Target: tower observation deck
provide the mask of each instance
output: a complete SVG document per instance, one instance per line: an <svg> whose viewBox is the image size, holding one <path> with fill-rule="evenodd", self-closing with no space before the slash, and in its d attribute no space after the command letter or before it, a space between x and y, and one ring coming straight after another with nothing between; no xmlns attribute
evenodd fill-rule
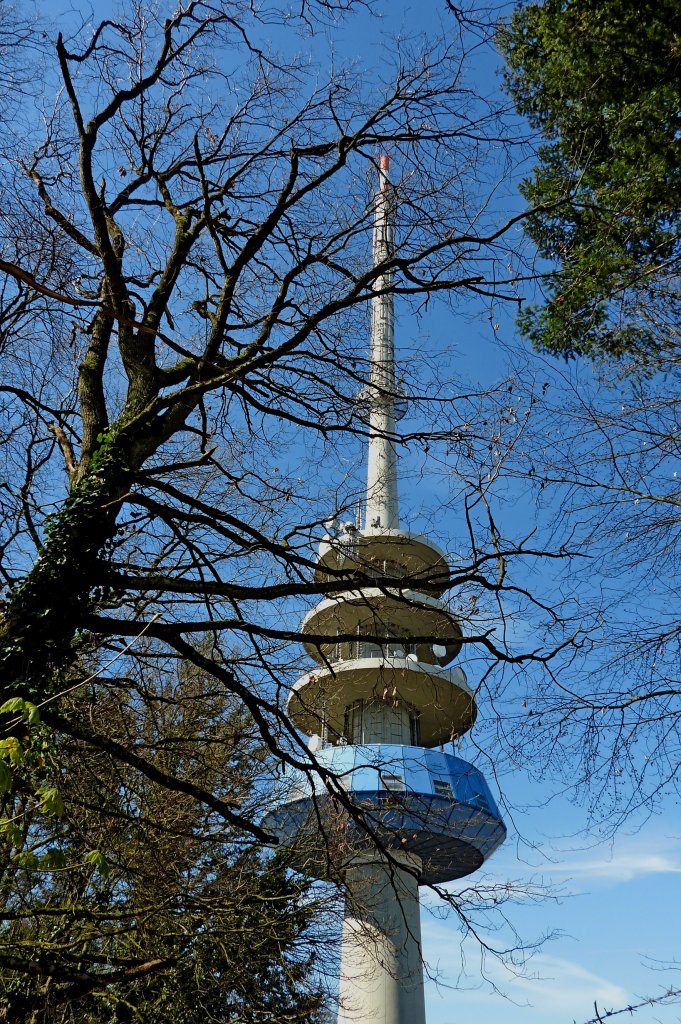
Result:
<svg viewBox="0 0 681 1024"><path fill-rule="evenodd" d="M462 669L454 665L464 634L443 597L452 577L445 553L428 538L399 527L395 428L402 406L395 384L391 271L387 268L373 286L370 380L364 394L369 422L367 489L364 526L345 525L324 537L319 548L316 576L319 581L347 580L348 590L319 602L303 619L304 646L315 666L296 682L288 700L288 713L295 726L309 737L319 766L331 774L358 813L343 808L321 779L302 771L287 771L277 805L264 822L285 843L304 833L305 870L317 877L328 878L333 861L349 892L343 927L338 1024L425 1024L418 885L447 882L475 871L503 841L507 832L483 777L475 767L443 749L470 729L476 718L476 700ZM375 207L373 254L376 267L388 263L393 250L394 193L388 178L388 157L381 156Z"/></svg>

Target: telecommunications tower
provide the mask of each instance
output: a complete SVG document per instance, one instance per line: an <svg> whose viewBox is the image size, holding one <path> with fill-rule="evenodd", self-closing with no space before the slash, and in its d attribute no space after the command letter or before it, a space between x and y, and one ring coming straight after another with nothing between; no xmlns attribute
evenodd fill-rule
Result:
<svg viewBox="0 0 681 1024"><path fill-rule="evenodd" d="M321 879L341 873L348 891L342 938L338 1024L425 1024L418 885L450 881L475 871L505 839L506 829L482 775L474 766L444 750L472 727L476 716L475 699L462 669L451 665L461 649L462 630L442 597L452 577L445 554L430 539L399 527L395 427L403 406L395 384L391 269L387 269L375 282L372 312L370 379L362 400L369 422L368 467L364 526L346 523L326 535L320 545L316 573L318 581L347 581L346 591L320 601L303 619L304 647L317 665L298 680L289 698L288 713L295 726L310 737L310 748L319 765L334 778L348 799L340 801L315 774L288 770L276 808L266 817L266 824L285 843L304 835L304 870ZM389 262L393 251L395 194L388 178L389 158L381 156L375 207L373 254L376 267Z"/></svg>

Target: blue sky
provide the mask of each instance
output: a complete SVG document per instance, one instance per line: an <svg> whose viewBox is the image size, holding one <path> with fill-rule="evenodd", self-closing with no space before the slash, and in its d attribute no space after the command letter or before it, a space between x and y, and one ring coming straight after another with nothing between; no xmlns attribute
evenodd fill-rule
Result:
<svg viewBox="0 0 681 1024"><path fill-rule="evenodd" d="M496 1024L579 1024L594 1017L594 1001L601 1012L633 1004L681 984L680 971L659 970L679 955L679 919L681 915L681 821L677 799L661 800L653 817L629 818L613 837L599 838L587 829L586 812L563 799L548 782L538 783L518 771L500 778L505 797L515 808L507 842L487 864L487 875L501 883L509 879L539 880L563 895L525 907L509 907L506 914L527 942L542 932L556 933L514 974L487 955L481 963L480 948L470 939L463 946L455 921L422 910L424 957L440 981L427 983L427 1018L430 1024L458 1024L462 1021L492 1020ZM592 368L583 365L574 371L526 351L515 336L511 318L504 309L495 313L497 332L481 308L478 318L469 307L459 317L435 302L418 324L398 309L396 338L404 359L412 338L454 338L458 376L467 376L470 384L498 382L521 359L525 373L550 380L557 402L561 376L566 373L570 386L592 386ZM385 32L447 28L444 2L414 5L400 2L379 6L390 13L382 18ZM349 30L332 38L335 48L351 47L370 63L380 52L380 31ZM487 50L479 49L469 81L492 93L499 83L494 58ZM438 482L433 478L418 499L422 507L432 503L426 522L436 519L437 541L447 543L446 531L458 532L457 522L444 522L431 512L438 505ZM681 1004L643 1008L633 1017L639 1024L670 1023L681 1019ZM402 464L402 507L414 500L411 476L423 482L422 470ZM525 499L515 493L510 516L518 516ZM614 1020L631 1019L628 1013ZM424 904L432 897L423 892Z"/></svg>
<svg viewBox="0 0 681 1024"><path fill-rule="evenodd" d="M461 1021L493 1020L495 1024L579 1024L594 1017L594 1000L601 1010L619 1008L670 987L681 987L680 975L656 970L678 954L681 869L681 824L677 802L661 799L654 817L628 819L617 832L601 841L586 830L586 812L559 795L555 783L534 780L522 770L502 771L499 782L514 811L507 842L488 864L487 874L502 884L509 879L540 879L560 890L561 898L508 908L507 914L520 935L529 941L542 932L556 932L518 974L509 973L488 955L481 965L480 948L468 939L463 948L455 922L423 911L422 922L425 959L441 980L427 984L428 1024L457 1024ZM456 312L436 302L418 322L398 309L397 332L398 358L406 359L410 346L431 338L453 340L458 375L473 386L502 380L521 350L526 375L549 375L554 388L559 387L559 368L521 349L508 313L499 310L497 330L481 307L478 315L469 307ZM375 68L384 57L383 46L388 35L454 29L454 19L446 13L444 0L430 0L418 5L381 2L376 6L383 15L378 21L362 14L343 28L329 27L313 48L321 66L333 50L344 56L355 55ZM446 546L462 527L455 510L448 510L446 523L437 511L445 478L431 462L426 478L417 459L403 461L401 477L405 509L424 510L423 527ZM494 59L488 51L478 50L471 69L469 82L491 93L498 87ZM681 1006L645 1008L636 1014L636 1024L670 1023L681 1018ZM505 510L511 524L528 514L529 496L514 491ZM515 627L521 637L525 627L520 617ZM95 4L95 13L106 11L102 4ZM590 368L582 368L585 378L591 379Z"/></svg>
<svg viewBox="0 0 681 1024"><path fill-rule="evenodd" d="M443 982L462 985L455 990L431 983L427 987L427 1013L430 1024L455 1024L484 1012L502 1024L553 1024L557 1021L585 1021L593 1017L595 999L601 1011L628 1006L674 985L674 973L654 969L670 961L678 949L679 876L681 872L681 835L666 815L649 822L635 834L623 832L610 842L579 849L560 837L564 808L557 804L548 816L535 813L535 819L521 821L526 834L553 832L556 837L547 845L552 863L543 863L539 853L532 858L544 880L564 888L565 895L558 903L547 902L528 909L510 909L509 916L526 937L542 928L554 929L563 934L545 943L517 977L487 956L484 970L499 992L480 982L480 955L471 942L466 949L467 975L460 980L461 949L453 923L436 919L425 910L422 917L424 950L428 963L441 972ZM512 835L489 863L489 873L498 880L530 874L529 865L518 857ZM679 1019L679 1005L641 1009L635 1017L644 1024L659 1020L668 1024Z"/></svg>

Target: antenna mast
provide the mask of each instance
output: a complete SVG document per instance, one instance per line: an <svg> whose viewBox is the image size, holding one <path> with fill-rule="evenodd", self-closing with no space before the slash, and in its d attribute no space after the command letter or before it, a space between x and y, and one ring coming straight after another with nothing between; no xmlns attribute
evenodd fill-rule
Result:
<svg viewBox="0 0 681 1024"><path fill-rule="evenodd" d="M393 276L392 270L387 270L376 279L372 301L372 314L369 401L370 405L367 486L365 529L399 529L399 520L397 486L397 456L395 448L395 393L393 297L391 291ZM393 195L388 176L390 157L382 154L379 158L379 187L376 194L373 236L373 266L380 266L392 258L394 246L394 208Z"/></svg>

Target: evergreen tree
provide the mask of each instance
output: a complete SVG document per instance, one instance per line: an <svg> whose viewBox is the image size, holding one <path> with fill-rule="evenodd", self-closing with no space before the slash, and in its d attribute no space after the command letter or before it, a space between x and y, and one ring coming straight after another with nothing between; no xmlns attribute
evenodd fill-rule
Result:
<svg viewBox="0 0 681 1024"><path fill-rule="evenodd" d="M186 793L172 793L110 755L73 738L48 745L33 757L32 774L49 771L50 787L36 786L39 799L28 788L5 797L5 839L0 886L0 1020L50 1024L88 1024L118 1022L168 1024L246 1024L250 1021L304 1024L318 1023L325 1000L320 972L324 958L315 952L317 904L304 880L288 871L284 857L270 855ZM67 712L76 732L79 722L105 717L112 743L134 735L155 766L181 780L194 780L255 817L268 793L268 761L243 711L194 669L153 673L148 666L136 679L132 664L129 676L103 680L78 691Z"/></svg>
<svg viewBox="0 0 681 1024"><path fill-rule="evenodd" d="M548 0L543 5L531 4L515 12L500 32L500 45L507 62L506 83L518 109L544 137L533 176L522 183L523 196L540 208L525 225L541 256L553 264L545 279L545 303L522 311L520 328L539 347L568 358L579 353L593 358L629 356L650 366L678 351L681 188L681 10L674 0L641 3L630 0Z"/></svg>

